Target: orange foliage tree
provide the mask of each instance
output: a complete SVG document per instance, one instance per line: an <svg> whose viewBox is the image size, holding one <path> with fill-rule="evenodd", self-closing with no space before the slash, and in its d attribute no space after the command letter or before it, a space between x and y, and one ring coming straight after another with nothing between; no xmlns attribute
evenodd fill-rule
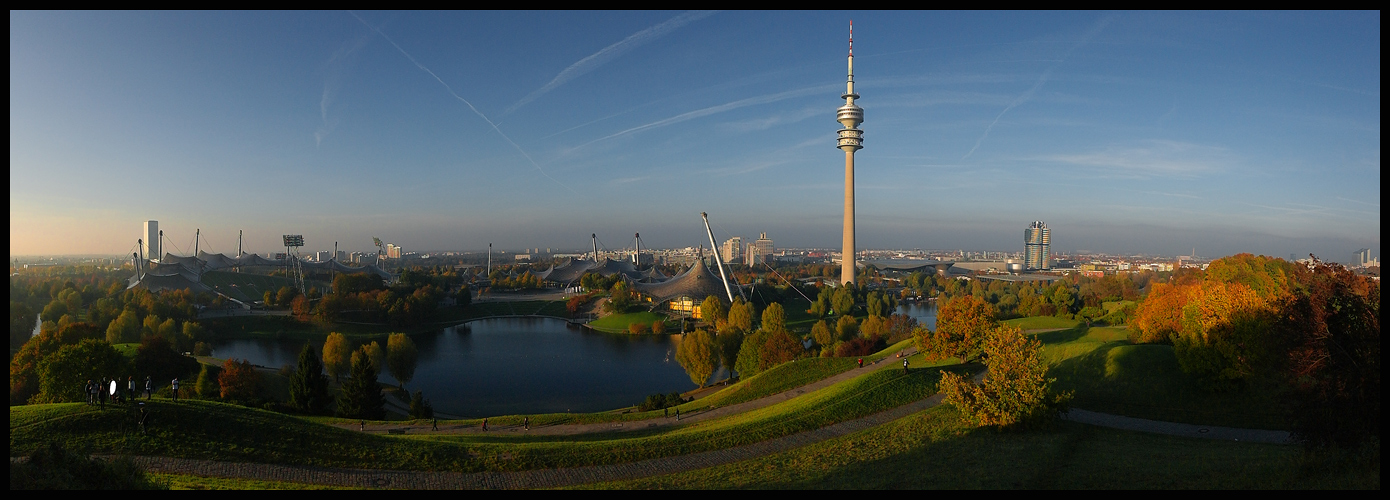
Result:
<svg viewBox="0 0 1390 500"><path fill-rule="evenodd" d="M225 361L221 372L218 378L221 398L234 401L250 401L256 399L259 375L249 361L232 358Z"/></svg>
<svg viewBox="0 0 1390 500"><path fill-rule="evenodd" d="M984 335L999 325L996 320L994 307L983 299L970 295L962 295L946 302L939 310L937 316L937 328L935 332L920 328L914 334L919 350L932 360L936 360L955 357L965 363L979 356Z"/></svg>

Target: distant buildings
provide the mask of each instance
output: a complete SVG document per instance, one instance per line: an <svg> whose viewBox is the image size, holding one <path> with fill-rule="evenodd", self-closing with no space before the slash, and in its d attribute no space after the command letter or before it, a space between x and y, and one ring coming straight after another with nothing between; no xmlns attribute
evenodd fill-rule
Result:
<svg viewBox="0 0 1390 500"><path fill-rule="evenodd" d="M774 261L774 249L773 240L767 238L766 232L762 232L758 240L748 246L748 257L747 261L749 265L754 265L766 263L770 263Z"/></svg>
<svg viewBox="0 0 1390 500"><path fill-rule="evenodd" d="M143 258L157 260L163 256L160 253L160 243L158 221L154 220L150 220L144 223L144 242L147 253Z"/></svg>
<svg viewBox="0 0 1390 500"><path fill-rule="evenodd" d="M721 258L727 263L741 263L743 256L743 245L741 237L735 236L725 241L721 248Z"/></svg>
<svg viewBox="0 0 1390 500"><path fill-rule="evenodd" d="M1025 255L1024 268L1031 270L1043 270L1050 269L1050 231L1042 221L1034 221L1025 231Z"/></svg>

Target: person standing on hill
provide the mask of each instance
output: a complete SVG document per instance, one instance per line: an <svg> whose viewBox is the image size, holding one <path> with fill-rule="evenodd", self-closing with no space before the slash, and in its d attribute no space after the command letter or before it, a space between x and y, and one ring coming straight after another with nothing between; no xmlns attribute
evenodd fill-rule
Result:
<svg viewBox="0 0 1390 500"><path fill-rule="evenodd" d="M176 376L172 381L171 385L173 398L174 401L177 402L179 397L179 380Z"/></svg>
<svg viewBox="0 0 1390 500"><path fill-rule="evenodd" d="M152 395L153 390L152 385L152 381L150 376L147 376L145 380L145 390L146 400L149 401Z"/></svg>

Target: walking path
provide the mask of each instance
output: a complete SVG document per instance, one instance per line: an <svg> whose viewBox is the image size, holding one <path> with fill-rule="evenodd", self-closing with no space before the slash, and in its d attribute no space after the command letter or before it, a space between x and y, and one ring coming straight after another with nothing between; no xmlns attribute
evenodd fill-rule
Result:
<svg viewBox="0 0 1390 500"><path fill-rule="evenodd" d="M625 480L690 471L767 456L850 434L892 421L939 404L944 396L937 394L928 398L879 413L809 431L739 447L619 464L509 472L484 472L476 473L370 470L225 462L161 457L132 457L136 462L150 471L213 477L241 478L347 487L409 489L531 489L564 487L600 482ZM749 402L685 413L679 422L674 418L651 419L646 421L536 426L524 431L519 425L491 426L487 432L544 435L570 435L658 428L703 421L763 408L861 375L871 370L897 368L893 358L885 358L808 385ZM1253 442L1290 443L1288 432L1225 428L1161 422L1072 409L1064 419L1092 425L1181 436ZM451 425L441 426L439 431L429 431L429 425L372 424L366 427L367 432L386 433L394 428L420 433L482 433L479 426ZM345 424L339 426L355 430L359 425Z"/></svg>

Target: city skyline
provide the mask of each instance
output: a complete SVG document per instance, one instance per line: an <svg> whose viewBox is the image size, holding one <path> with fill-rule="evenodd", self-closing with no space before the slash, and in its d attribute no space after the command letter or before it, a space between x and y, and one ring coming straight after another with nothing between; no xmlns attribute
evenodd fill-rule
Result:
<svg viewBox="0 0 1390 500"><path fill-rule="evenodd" d="M705 239L698 215L707 210L717 240L769 232L782 248L835 247L841 236L843 176L834 144L834 108L844 87L845 32L851 18L859 31L857 84L871 110L857 167L857 247L1020 249L1018 227L1046 219L1057 251L1224 255L1242 252L1346 260L1360 247L1379 255L1379 13L1179 13L513 12L103 13L11 11L11 254L128 254L146 220L158 220L175 253L201 228L203 250L234 254L238 229L246 231L247 252L274 252L282 234L303 234L310 249L371 250L371 236L423 251L535 247L584 248L591 232L618 248L636 231L654 248L695 246Z"/></svg>

